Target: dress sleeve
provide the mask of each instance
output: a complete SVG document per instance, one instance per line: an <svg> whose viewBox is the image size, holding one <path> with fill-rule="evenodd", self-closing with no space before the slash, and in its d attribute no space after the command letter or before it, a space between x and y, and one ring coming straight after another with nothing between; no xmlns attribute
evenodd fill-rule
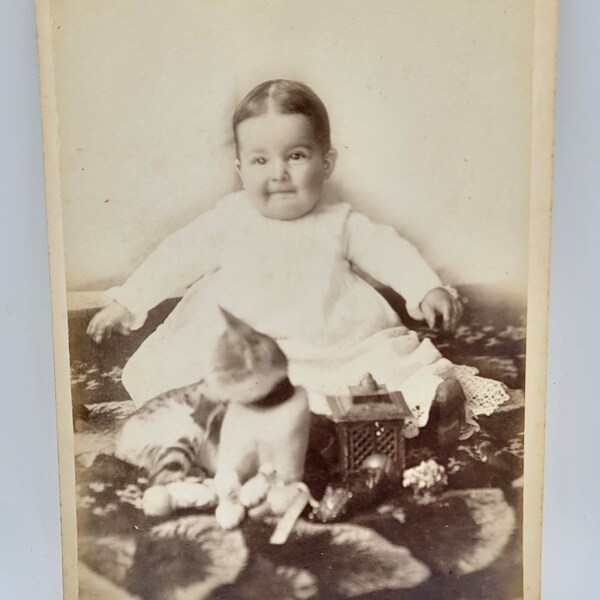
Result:
<svg viewBox="0 0 600 600"><path fill-rule="evenodd" d="M375 224L363 215L350 211L346 223L346 250L348 260L373 278L390 287L405 299L407 311L411 317L421 321L424 317L419 307L420 302L431 289L442 285L438 275L434 272L414 246L402 237L390 226Z"/></svg>
<svg viewBox="0 0 600 600"><path fill-rule="evenodd" d="M140 265L122 285L109 289L106 293L106 300L115 300L127 308L134 316L133 330L139 328L144 322L149 310L178 291L189 286L206 274L218 269L224 221L218 206L200 216L186 226L167 237Z"/></svg>

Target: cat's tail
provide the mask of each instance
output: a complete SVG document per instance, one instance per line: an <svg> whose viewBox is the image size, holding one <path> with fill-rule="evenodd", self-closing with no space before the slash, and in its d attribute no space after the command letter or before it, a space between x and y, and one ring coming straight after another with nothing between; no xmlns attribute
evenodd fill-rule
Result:
<svg viewBox="0 0 600 600"><path fill-rule="evenodd" d="M153 485L159 484L164 485L171 482L183 480L189 473L194 463L195 455L192 447L183 440L176 446L172 446L162 450L155 460L152 468L148 474L150 483Z"/></svg>

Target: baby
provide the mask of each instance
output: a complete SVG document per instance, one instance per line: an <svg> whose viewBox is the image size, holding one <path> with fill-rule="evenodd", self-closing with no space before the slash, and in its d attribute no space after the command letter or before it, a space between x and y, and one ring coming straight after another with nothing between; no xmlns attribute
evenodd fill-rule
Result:
<svg viewBox="0 0 600 600"><path fill-rule="evenodd" d="M325 195L324 184L334 170L337 155L331 145L329 120L325 106L309 87L296 81L276 80L259 84L241 101L233 117L237 169L244 189L223 198L216 206L164 241L120 287L109 290L110 303L92 318L87 333L98 344L115 329L125 334L141 326L148 311L181 288L189 288L181 302L131 358L123 371L123 383L137 406L163 392L196 382L209 367L205 341L218 333L217 306L221 306L262 332L276 339L289 359L290 379L308 390L313 411L324 412L324 395L344 392L368 371L387 388L402 391L414 417L408 431L411 436L427 423L431 409L435 405L438 440L443 446L456 442L466 419L479 412L477 394L483 380L491 387L501 384L479 378L470 394L473 372L446 361L429 340L419 341L415 333L406 328L382 296L352 269L353 265L404 296L409 314L433 327L439 318L446 330L453 330L461 316L462 306L450 289L446 289L415 248L390 227L375 224L345 203L332 203Z"/></svg>

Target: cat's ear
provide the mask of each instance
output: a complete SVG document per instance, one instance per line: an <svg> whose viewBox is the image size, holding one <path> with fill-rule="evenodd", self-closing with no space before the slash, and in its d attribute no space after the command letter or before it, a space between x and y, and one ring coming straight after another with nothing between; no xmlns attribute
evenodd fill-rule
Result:
<svg viewBox="0 0 600 600"><path fill-rule="evenodd" d="M224 319L226 324L230 327L235 328L239 327L243 322L221 306L218 307Z"/></svg>
<svg viewBox="0 0 600 600"><path fill-rule="evenodd" d="M227 330L236 334L241 337L247 336L253 332L252 328L251 328L243 321L219 305L219 309L224 320Z"/></svg>

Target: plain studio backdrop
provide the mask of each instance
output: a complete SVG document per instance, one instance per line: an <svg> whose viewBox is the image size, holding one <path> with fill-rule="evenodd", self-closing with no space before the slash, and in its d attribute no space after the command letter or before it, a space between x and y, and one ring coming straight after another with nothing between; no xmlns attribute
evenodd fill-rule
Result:
<svg viewBox="0 0 600 600"><path fill-rule="evenodd" d="M391 224L420 248L431 264L453 283L505 282L507 288L522 291L526 280L529 178L533 2L518 0L475 1L469 0L302 2L280 1L180 1L169 4L142 0L54 2L55 67L60 125L61 178L67 282L68 290L100 290L123 281L160 240L215 204L220 197L240 187L233 165L234 152L230 121L235 105L247 91L263 80L282 77L305 81L322 97L331 115L333 144L340 155L328 192L344 199L375 220Z"/></svg>

